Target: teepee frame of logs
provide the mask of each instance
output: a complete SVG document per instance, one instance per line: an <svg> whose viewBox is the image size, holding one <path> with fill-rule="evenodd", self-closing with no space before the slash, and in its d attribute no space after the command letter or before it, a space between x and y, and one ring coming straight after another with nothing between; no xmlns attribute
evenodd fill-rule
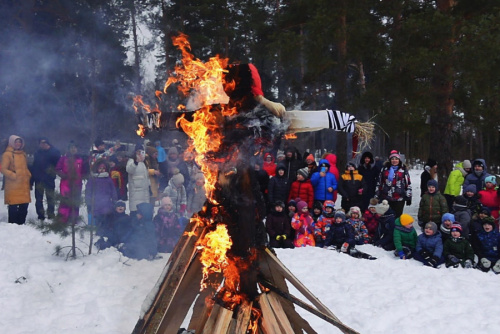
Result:
<svg viewBox="0 0 500 334"><path fill-rule="evenodd" d="M258 283L262 291L255 300L245 300L233 310L228 309L218 302L215 289L209 287L200 292L200 282L202 278L202 266L196 246L197 241L205 235L207 228L199 225L195 220L191 219L170 257L163 273L156 286L145 301L146 310L134 327L133 334L177 334L190 309L193 308L188 328L196 333L211 334L233 333L238 334L250 333L251 320L253 307L257 306L261 312L255 333L271 334L278 333L294 334L305 333L312 334L317 333L304 318L295 311L294 304L299 306L337 327L343 333L358 333L345 325L284 266L270 249L264 247L257 250L258 256ZM312 305L307 304L289 293L286 280L292 284ZM211 277L222 282L222 277ZM207 299L215 302L206 303Z"/></svg>

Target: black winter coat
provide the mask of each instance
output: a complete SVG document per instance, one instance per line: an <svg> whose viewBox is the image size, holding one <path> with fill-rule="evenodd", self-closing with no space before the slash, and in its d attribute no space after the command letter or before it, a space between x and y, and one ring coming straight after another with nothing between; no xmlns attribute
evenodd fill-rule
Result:
<svg viewBox="0 0 500 334"><path fill-rule="evenodd" d="M58 162L61 155L59 150L52 146L48 150L44 150L40 149L35 152L33 164L31 168L32 179L32 184L35 182L41 182L49 188L55 188L55 183L56 173L55 168Z"/></svg>
<svg viewBox="0 0 500 334"><path fill-rule="evenodd" d="M351 248L355 246L354 230L352 226L345 221L340 223L335 223L337 222L332 223L327 233L327 234L324 246L328 246L332 245L337 247L341 247L343 243L347 242Z"/></svg>

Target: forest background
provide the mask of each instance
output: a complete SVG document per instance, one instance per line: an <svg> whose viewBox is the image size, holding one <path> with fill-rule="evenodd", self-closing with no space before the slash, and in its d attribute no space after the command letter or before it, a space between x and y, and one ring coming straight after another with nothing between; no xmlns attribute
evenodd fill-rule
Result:
<svg viewBox="0 0 500 334"><path fill-rule="evenodd" d="M159 106L163 113L174 110L178 103L175 93L160 101L156 100L154 91L162 89L180 54L172 45L171 37L181 32L188 34L194 55L203 61L218 54L232 62L253 63L259 69L266 97L291 109L313 110L338 109L354 115L361 121L372 121L377 124L375 139L370 149L375 155L386 156L391 149L401 150L409 161L427 160L430 156L438 161L440 178L446 178L454 161L482 157L491 165L500 166L500 0L383 0L379 1L359 0L244 0L225 1L219 0L50 0L5 0L0 6L0 138L15 134L26 137L28 154L37 148L36 138L47 135L55 145L63 150L69 140L75 140L84 148L90 147L96 137L132 142L139 141L132 102L133 96L142 95L146 103ZM338 153L340 167L349 159L347 135L329 130L299 136L292 144L303 150L319 148ZM148 133L146 138L165 140L174 135L172 131L165 129Z"/></svg>

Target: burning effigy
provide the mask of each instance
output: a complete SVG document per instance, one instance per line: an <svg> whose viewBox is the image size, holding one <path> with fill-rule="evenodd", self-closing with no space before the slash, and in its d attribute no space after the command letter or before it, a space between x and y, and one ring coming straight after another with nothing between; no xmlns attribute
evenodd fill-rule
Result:
<svg viewBox="0 0 500 334"><path fill-rule="evenodd" d="M201 211L193 215L182 236L172 253L162 276L145 303L142 314L133 333L177 333L189 310L193 310L188 329L197 333L303 333L315 333L314 329L295 311L293 304L303 307L336 326L346 333L356 332L344 325L281 264L272 251L265 246L265 229L263 223L266 206L250 161L254 157L271 148L283 135L296 129L305 129L307 118L289 115L281 104L267 100L263 95L257 69L251 64L229 64L228 60L216 56L204 62L192 56L187 36L181 34L173 39L173 43L182 53L182 59L166 82L164 91L156 94L160 97L173 84L185 98L187 103L179 105L175 123L190 137L192 143L186 151L193 153L206 178L207 201ZM161 112L158 107L150 108L138 96L133 102L139 122L138 135L144 135L149 130L161 127ZM311 306L289 294L286 281L292 283L315 307ZM330 110L322 113L331 119L330 126L339 126L341 115L334 115ZM347 117L343 131L354 131L354 119Z"/></svg>

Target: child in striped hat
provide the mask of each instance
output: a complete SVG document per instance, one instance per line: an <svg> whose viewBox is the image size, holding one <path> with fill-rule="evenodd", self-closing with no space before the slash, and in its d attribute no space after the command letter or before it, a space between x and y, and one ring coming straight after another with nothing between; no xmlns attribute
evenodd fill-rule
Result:
<svg viewBox="0 0 500 334"><path fill-rule="evenodd" d="M472 247L468 240L461 236L462 232L462 228L460 224L456 223L451 225L450 231L451 237L447 239L444 243L443 249L443 253L445 260L446 267L452 267L456 268L460 265L464 268L472 268L474 259L474 252Z"/></svg>

